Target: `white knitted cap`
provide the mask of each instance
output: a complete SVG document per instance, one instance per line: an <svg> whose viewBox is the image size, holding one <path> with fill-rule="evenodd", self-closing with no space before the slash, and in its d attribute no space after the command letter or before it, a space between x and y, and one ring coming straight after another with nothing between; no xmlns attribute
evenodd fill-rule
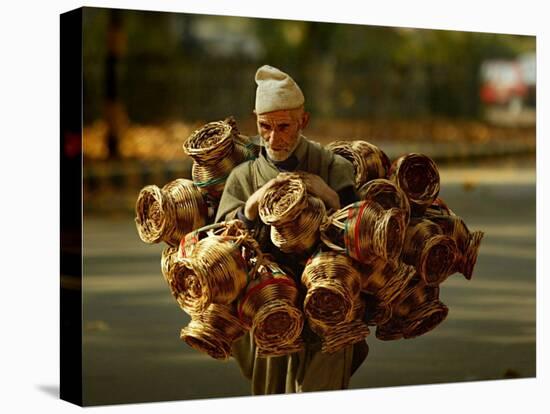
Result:
<svg viewBox="0 0 550 414"><path fill-rule="evenodd" d="M257 70L255 77L257 85L255 107L256 113L260 114L280 110L286 110L295 109L303 105L305 100L302 92L300 88L290 76L276 68L268 65L264 65Z"/></svg>

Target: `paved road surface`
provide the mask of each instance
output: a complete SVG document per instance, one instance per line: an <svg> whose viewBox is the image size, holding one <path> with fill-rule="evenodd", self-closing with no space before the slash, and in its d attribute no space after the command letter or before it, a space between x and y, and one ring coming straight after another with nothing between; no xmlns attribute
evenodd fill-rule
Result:
<svg viewBox="0 0 550 414"><path fill-rule="evenodd" d="M385 342L369 336L370 356L351 380L351 388L357 388L496 379L507 377L535 377L535 171L532 161L519 165L506 163L465 168L443 169L441 173L442 188L441 195L455 212L463 217L470 228L486 232L472 281L467 281L459 274L453 275L441 287L441 299L450 309L449 317L438 328L426 335L415 339ZM139 240L131 217L108 218L87 217L85 222L84 328L84 399L86 404L106 404L248 395L249 387L233 361L220 362L194 351L179 339L179 331L189 320L171 297L160 272L160 245L146 245Z"/></svg>

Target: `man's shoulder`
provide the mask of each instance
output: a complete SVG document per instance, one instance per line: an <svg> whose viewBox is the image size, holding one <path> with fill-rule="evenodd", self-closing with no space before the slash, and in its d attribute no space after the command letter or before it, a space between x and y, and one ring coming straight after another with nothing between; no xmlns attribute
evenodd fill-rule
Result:
<svg viewBox="0 0 550 414"><path fill-rule="evenodd" d="M308 147L309 156L321 157L331 164L336 161L339 164L349 162L345 158L340 156L336 154L332 151L328 149L322 144L314 140L304 137L304 139L307 143Z"/></svg>
<svg viewBox="0 0 550 414"><path fill-rule="evenodd" d="M253 164L256 162L256 158L252 160L248 160L241 163L234 167L231 171L229 175L228 179L232 178L233 179L240 179L247 178L251 173Z"/></svg>
<svg viewBox="0 0 550 414"><path fill-rule="evenodd" d="M331 152L325 148L322 144L310 138L308 138L304 136L302 136L305 141L307 144L310 150L312 149L313 150L325 152Z"/></svg>
<svg viewBox="0 0 550 414"><path fill-rule="evenodd" d="M306 144L305 149L302 156L306 156L310 159L315 158L321 158L330 161L333 159L334 153L326 148L320 143L304 136L302 136L303 140Z"/></svg>

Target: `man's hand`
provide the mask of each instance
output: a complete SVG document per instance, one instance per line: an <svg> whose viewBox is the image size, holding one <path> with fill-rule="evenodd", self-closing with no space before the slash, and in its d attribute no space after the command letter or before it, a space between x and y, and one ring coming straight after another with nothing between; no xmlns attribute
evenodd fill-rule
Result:
<svg viewBox="0 0 550 414"><path fill-rule="evenodd" d="M250 197L247 201L244 208L244 215L248 220L253 221L258 217L258 209L259 203L268 189L276 182L283 180L279 175L269 181L255 192Z"/></svg>
<svg viewBox="0 0 550 414"><path fill-rule="evenodd" d="M326 184L324 180L319 176L314 174L304 172L300 172L300 176L305 184L309 193L319 198L324 201L327 207L336 210L340 209L340 202L338 194L330 187Z"/></svg>
<svg viewBox="0 0 550 414"><path fill-rule="evenodd" d="M299 175L306 187L308 193L321 199L329 209L340 210L340 200L338 195L332 188L328 186L322 178L317 175L305 172L299 172ZM275 183L285 179L285 174L283 173L272 179L254 193L252 195L247 201L244 208L244 215L248 220L253 221L258 217L258 211L259 203L268 189Z"/></svg>

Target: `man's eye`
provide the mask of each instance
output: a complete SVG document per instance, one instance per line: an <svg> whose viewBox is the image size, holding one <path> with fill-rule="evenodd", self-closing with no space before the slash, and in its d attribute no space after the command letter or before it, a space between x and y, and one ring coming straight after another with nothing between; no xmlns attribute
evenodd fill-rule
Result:
<svg viewBox="0 0 550 414"><path fill-rule="evenodd" d="M261 123L260 126L262 129L269 130L271 129L270 125L268 124Z"/></svg>
<svg viewBox="0 0 550 414"><path fill-rule="evenodd" d="M289 125L287 124L283 124L279 125L279 130L284 131L286 131L288 129Z"/></svg>

